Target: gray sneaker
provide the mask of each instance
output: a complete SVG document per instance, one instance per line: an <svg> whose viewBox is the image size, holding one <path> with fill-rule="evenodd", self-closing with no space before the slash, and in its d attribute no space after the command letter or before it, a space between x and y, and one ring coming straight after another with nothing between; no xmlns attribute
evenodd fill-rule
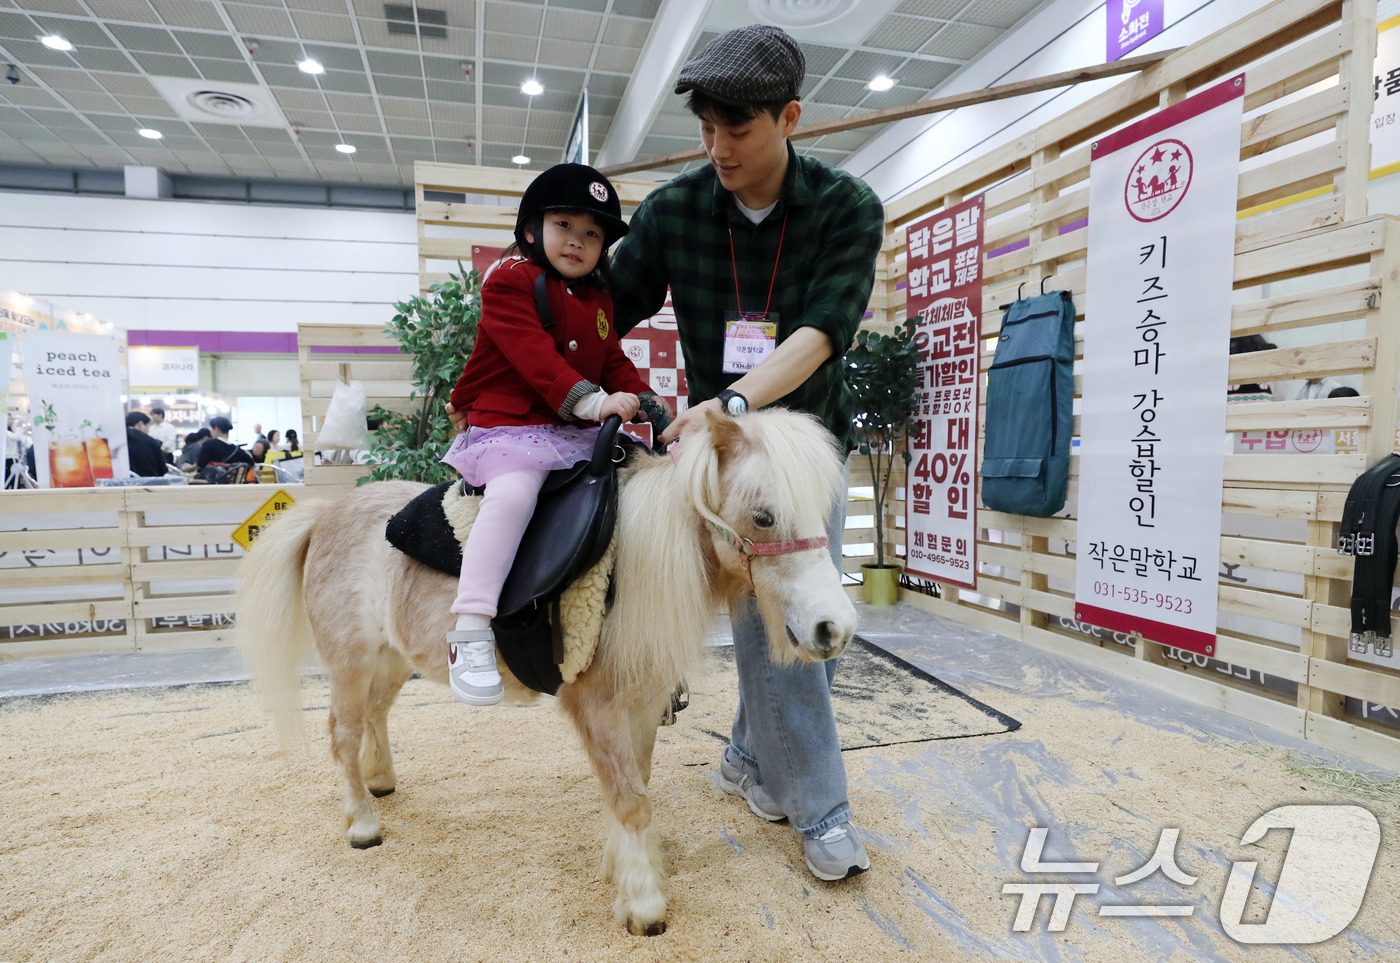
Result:
<svg viewBox="0 0 1400 963"><path fill-rule="evenodd" d="M870 869L870 861L863 842L854 826L849 822L842 822L819 837L803 838L807 866L817 878L827 881L835 881L849 878Z"/></svg>
<svg viewBox="0 0 1400 963"><path fill-rule="evenodd" d="M760 784L738 766L730 763L722 754L719 770L719 787L726 793L744 798L754 814L768 821L777 822L787 819L786 815L767 793Z"/></svg>
<svg viewBox="0 0 1400 963"><path fill-rule="evenodd" d="M457 701L476 706L494 705L503 701L503 683L496 665L494 635L490 629L451 631L446 635L449 646L449 688Z"/></svg>

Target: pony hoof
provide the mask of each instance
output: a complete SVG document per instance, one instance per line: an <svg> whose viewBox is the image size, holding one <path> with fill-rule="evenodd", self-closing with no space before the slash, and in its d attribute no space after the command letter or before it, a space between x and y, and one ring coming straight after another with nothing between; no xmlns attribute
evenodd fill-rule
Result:
<svg viewBox="0 0 1400 963"><path fill-rule="evenodd" d="M635 936L645 936L649 937L661 935L666 931L667 923L663 920L647 923L642 923L634 918L628 918L627 927L630 933Z"/></svg>
<svg viewBox="0 0 1400 963"><path fill-rule="evenodd" d="M352 847L356 849L366 849L375 847L382 844L382 836L377 834L373 837L365 840L351 840Z"/></svg>
<svg viewBox="0 0 1400 963"><path fill-rule="evenodd" d="M390 788L372 789L369 790L372 796L379 798L389 795L395 792L395 787L388 787Z"/></svg>

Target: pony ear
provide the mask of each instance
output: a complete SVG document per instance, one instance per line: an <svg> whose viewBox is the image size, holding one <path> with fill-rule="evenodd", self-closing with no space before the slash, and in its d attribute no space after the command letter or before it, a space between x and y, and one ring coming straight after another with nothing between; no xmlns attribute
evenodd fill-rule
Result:
<svg viewBox="0 0 1400 963"><path fill-rule="evenodd" d="M735 419L727 415L718 415L707 409L705 413L711 444L721 464L740 453L747 443L745 436Z"/></svg>

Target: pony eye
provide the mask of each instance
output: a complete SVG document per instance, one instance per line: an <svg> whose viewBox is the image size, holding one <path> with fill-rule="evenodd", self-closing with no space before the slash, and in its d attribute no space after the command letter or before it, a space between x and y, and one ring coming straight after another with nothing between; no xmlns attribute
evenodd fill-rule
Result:
<svg viewBox="0 0 1400 963"><path fill-rule="evenodd" d="M773 515L765 509L754 509L751 514L752 520L757 527L766 529L774 526L775 522Z"/></svg>

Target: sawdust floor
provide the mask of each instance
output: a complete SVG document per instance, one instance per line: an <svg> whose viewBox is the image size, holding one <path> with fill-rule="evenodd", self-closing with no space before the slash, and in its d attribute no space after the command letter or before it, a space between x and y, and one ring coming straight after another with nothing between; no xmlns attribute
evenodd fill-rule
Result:
<svg viewBox="0 0 1400 963"><path fill-rule="evenodd" d="M1263 879L1276 879L1287 837L1241 848L1237 838L1259 815L1283 803L1351 802L1317 775L1295 775L1303 744L1227 717L1014 643L901 608L889 614L862 610L862 634L1024 724L1016 731L847 751L852 802L871 847L872 871L840 884L817 883L803 866L800 843L786 826L764 823L710 784L720 743L702 734L668 733L657 753L652 794L669 876L669 931L658 938L631 938L611 917L612 888L597 873L603 828L596 786L572 730L549 701L527 708L468 709L451 703L445 690L414 679L391 716L399 791L378 801L385 845L355 852L340 834L341 792L324 740L325 684L309 679L304 686L312 753L290 762L279 754L248 686L230 683L0 700L0 807L8 830L0 840L0 960L582 960L1072 960L1355 959L1400 957L1400 867L1393 835L1400 809L1393 796L1359 801L1382 820L1383 845L1362 911L1343 935L1310 948L1241 947L1222 935L1217 909L1232 859L1255 859ZM1002 884L1028 881L1019 867L1030 826L1052 828L1044 858L1100 861L1101 896L1080 898L1063 933L1045 932L1045 904L1029 933L1012 931L1019 897L1002 895ZM1159 875L1122 891L1112 881L1147 862L1163 828L1179 828L1178 863L1199 881L1184 887ZM1101 919L1093 913L1102 901L1197 905L1187 919Z"/></svg>

